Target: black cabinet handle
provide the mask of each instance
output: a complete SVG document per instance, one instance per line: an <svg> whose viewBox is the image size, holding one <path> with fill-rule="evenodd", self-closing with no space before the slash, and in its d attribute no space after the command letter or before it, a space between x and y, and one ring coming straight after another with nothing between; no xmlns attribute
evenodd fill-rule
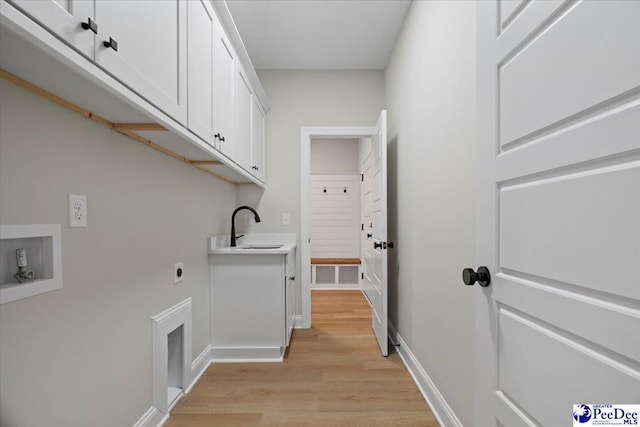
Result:
<svg viewBox="0 0 640 427"><path fill-rule="evenodd" d="M388 242L387 244L387 248L392 249L394 248L394 242Z"/></svg>
<svg viewBox="0 0 640 427"><path fill-rule="evenodd" d="M366 237L367 235L367 238L371 238L372 237L372 233L367 233Z"/></svg>
<svg viewBox="0 0 640 427"><path fill-rule="evenodd" d="M214 134L214 138L220 140L222 142L223 142L225 141L225 137L223 136L219 133L218 132L215 136Z"/></svg>
<svg viewBox="0 0 640 427"><path fill-rule="evenodd" d="M259 167L255 165L254 164L251 168L257 171L259 170Z"/></svg>
<svg viewBox="0 0 640 427"><path fill-rule="evenodd" d="M106 48L110 48L117 52L118 50L118 45L117 41L110 37L109 40L110 41L104 41L103 44Z"/></svg>
<svg viewBox="0 0 640 427"><path fill-rule="evenodd" d="M462 276L463 281L465 285L469 286L473 285L477 282L482 287L486 287L490 285L491 279L490 272L486 266L479 267L477 273L471 268L467 268L463 269Z"/></svg>
<svg viewBox="0 0 640 427"><path fill-rule="evenodd" d="M81 25L84 30L90 30L96 34L98 34L98 26L95 21L94 21L90 18L89 17L87 22L82 22Z"/></svg>
<svg viewBox="0 0 640 427"><path fill-rule="evenodd" d="M374 242L374 249L382 249L383 247L383 243L381 242Z"/></svg>

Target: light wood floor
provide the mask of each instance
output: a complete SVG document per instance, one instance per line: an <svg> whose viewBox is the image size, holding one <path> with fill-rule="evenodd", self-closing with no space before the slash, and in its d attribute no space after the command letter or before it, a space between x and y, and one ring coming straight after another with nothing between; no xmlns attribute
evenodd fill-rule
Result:
<svg viewBox="0 0 640 427"><path fill-rule="evenodd" d="M371 328L370 309L360 291L313 291L312 300L313 307L312 328L295 330L289 351L283 363L267 364L212 364L187 396L175 406L166 427L230 426L307 426L330 427L417 426L434 427L439 425L396 353L386 358L381 356Z"/></svg>

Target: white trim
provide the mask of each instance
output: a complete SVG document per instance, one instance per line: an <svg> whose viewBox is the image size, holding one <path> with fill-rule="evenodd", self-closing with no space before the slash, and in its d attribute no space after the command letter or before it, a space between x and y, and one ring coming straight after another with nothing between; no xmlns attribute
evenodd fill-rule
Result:
<svg viewBox="0 0 640 427"><path fill-rule="evenodd" d="M295 315L293 318L293 324L294 329L299 329L303 328L302 321L302 316L300 315Z"/></svg>
<svg viewBox="0 0 640 427"><path fill-rule="evenodd" d="M196 358L191 365L191 382L187 389L181 394L180 398L176 399L171 406L170 409L172 409L182 397L188 394L199 380L209 366L212 362L211 357L211 348L209 344ZM152 406L145 413L132 427L162 427L170 417L169 413L164 414L159 410Z"/></svg>
<svg viewBox="0 0 640 427"><path fill-rule="evenodd" d="M300 199L301 203L300 248L301 274L301 324L295 327L306 328L311 327L311 285L310 268L305 267L310 265L310 225L311 221L309 188L310 182L310 152L311 138L315 137L330 138L357 138L370 137L375 134L375 127L339 127L301 127L300 162Z"/></svg>
<svg viewBox="0 0 640 427"><path fill-rule="evenodd" d="M203 351L196 358L192 363L191 368L191 376L192 380L191 383L185 391L185 394L188 394L204 373L208 367L212 363L211 352L211 345L207 345Z"/></svg>
<svg viewBox="0 0 640 427"><path fill-rule="evenodd" d="M285 350L281 347L214 347L211 349L212 363L261 363L282 362L284 358L284 354Z"/></svg>
<svg viewBox="0 0 640 427"><path fill-rule="evenodd" d="M168 375L167 371L168 355L168 345L167 338L170 333L183 325L183 351L182 384L183 393L191 383L192 353L192 311L191 298L187 299L152 317L153 349L153 406L164 414L168 414L170 410L167 393Z"/></svg>
<svg viewBox="0 0 640 427"><path fill-rule="evenodd" d="M356 291L361 290L360 286L357 284L351 284L340 287L333 285L334 284L329 285L315 284L311 289L311 291L318 290L326 291L327 290L343 290Z"/></svg>
<svg viewBox="0 0 640 427"><path fill-rule="evenodd" d="M426 401L442 427L464 427L460 421L419 362L406 343L398 333L394 326L389 321L388 325L389 339L396 346L396 350L400 357Z"/></svg>
<svg viewBox="0 0 640 427"><path fill-rule="evenodd" d="M152 406L145 413L132 427L160 427L164 425L169 418L169 414L162 414L159 410Z"/></svg>

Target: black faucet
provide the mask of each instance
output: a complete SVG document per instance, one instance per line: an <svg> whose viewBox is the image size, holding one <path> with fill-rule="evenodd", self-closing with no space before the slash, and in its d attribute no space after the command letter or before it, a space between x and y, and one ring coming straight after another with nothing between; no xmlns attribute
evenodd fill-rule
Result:
<svg viewBox="0 0 640 427"><path fill-rule="evenodd" d="M257 223L261 222L261 220L257 212L252 208L248 206L241 206L237 208L233 211L232 218L231 217L232 223L231 229L230 246L235 248L236 244L235 223L235 216L237 212L244 209L249 210L254 214L255 222Z"/></svg>

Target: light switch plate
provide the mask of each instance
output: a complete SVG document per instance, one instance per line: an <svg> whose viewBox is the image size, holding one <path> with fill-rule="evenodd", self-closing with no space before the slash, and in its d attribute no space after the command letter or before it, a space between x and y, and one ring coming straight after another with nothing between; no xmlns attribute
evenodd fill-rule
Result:
<svg viewBox="0 0 640 427"><path fill-rule="evenodd" d="M282 216L282 225L286 226L290 225L290 214L288 213L283 213Z"/></svg>
<svg viewBox="0 0 640 427"><path fill-rule="evenodd" d="M87 197L84 195L68 194L69 208L69 227L87 227Z"/></svg>

